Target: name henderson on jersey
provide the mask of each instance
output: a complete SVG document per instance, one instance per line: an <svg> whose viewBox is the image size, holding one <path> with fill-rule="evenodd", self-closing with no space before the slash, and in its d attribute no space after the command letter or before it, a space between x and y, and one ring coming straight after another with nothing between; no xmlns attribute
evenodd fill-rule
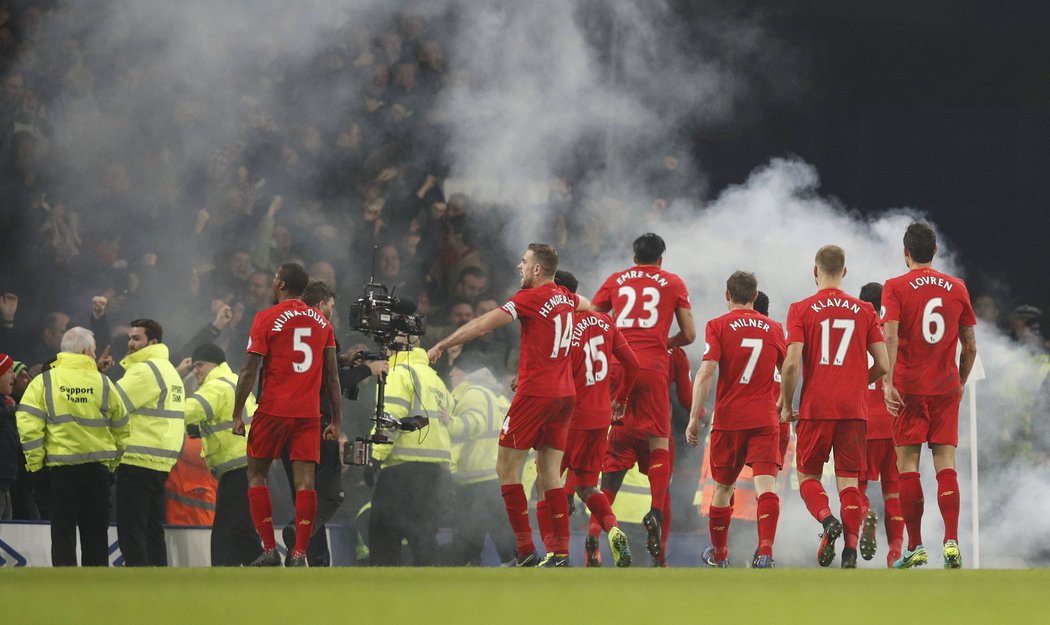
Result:
<svg viewBox="0 0 1050 625"><path fill-rule="evenodd" d="M582 319L575 326L571 338L571 347L579 347L581 344L580 340L583 334L588 328L596 325L606 332L610 331L610 325L602 319L598 317L589 316Z"/></svg>
<svg viewBox="0 0 1050 625"><path fill-rule="evenodd" d="M666 278L656 273L649 273L637 270L629 270L618 276L616 281L618 285L623 285L625 281L638 278L647 278L652 280L665 287L668 285Z"/></svg>
<svg viewBox="0 0 1050 625"><path fill-rule="evenodd" d="M556 305L563 304L575 308L576 304L571 298L561 294L556 294L549 299L539 310L539 314L546 318Z"/></svg>
<svg viewBox="0 0 1050 625"><path fill-rule="evenodd" d="M745 318L738 319L730 323L729 326L734 331L744 327L753 327L762 329L764 331L768 332L771 326L766 322L759 319L755 319L748 317L743 317Z"/></svg>
<svg viewBox="0 0 1050 625"><path fill-rule="evenodd" d="M908 283L914 290L918 290L921 286L932 285L941 287L950 292L953 288L953 284L941 278L932 276L921 276L913 279Z"/></svg>
<svg viewBox="0 0 1050 625"><path fill-rule="evenodd" d="M828 298L822 301L818 301L811 304L811 308L814 312L818 312L824 309L833 307L849 309L854 313L859 313L861 309L858 304L842 298Z"/></svg>
<svg viewBox="0 0 1050 625"><path fill-rule="evenodd" d="M309 308L304 310L293 309L282 312L274 321L272 328L272 332L281 332L285 323L291 319L298 316L308 316L317 321L322 328L326 328L328 323L326 319L318 311L313 308Z"/></svg>

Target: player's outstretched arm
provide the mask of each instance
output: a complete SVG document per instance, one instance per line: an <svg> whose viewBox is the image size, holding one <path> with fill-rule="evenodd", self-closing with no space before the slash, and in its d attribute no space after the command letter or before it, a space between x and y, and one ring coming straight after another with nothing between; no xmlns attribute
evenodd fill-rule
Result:
<svg viewBox="0 0 1050 625"><path fill-rule="evenodd" d="M675 311L676 320L680 331L668 340L668 348L683 347L692 343L696 337L696 327L691 308L678 307Z"/></svg>
<svg viewBox="0 0 1050 625"><path fill-rule="evenodd" d="M708 421L705 407L714 379L714 373L717 367L717 362L710 360L705 360L701 364L693 384L693 395L690 410L690 419L686 431L686 438L688 443L693 446L697 446L699 442L699 432L701 428L706 426Z"/></svg>
<svg viewBox="0 0 1050 625"><path fill-rule="evenodd" d="M496 329L512 322L514 318L501 308L496 308L462 326L450 335L440 341L427 352L431 363L435 363L446 349L468 342L485 335Z"/></svg>
<svg viewBox="0 0 1050 625"><path fill-rule="evenodd" d="M330 408L331 421L323 433L323 439L335 441L339 439L341 432L341 391L339 379L339 370L336 349L333 345L324 349L323 374L324 385Z"/></svg>
<svg viewBox="0 0 1050 625"><path fill-rule="evenodd" d="M243 419L244 409L247 398L256 382L259 368L262 361L262 356L253 352L249 352L239 374L239 378L235 391L235 401L233 411L233 422L232 433L241 437L245 435L245 427Z"/></svg>
<svg viewBox="0 0 1050 625"><path fill-rule="evenodd" d="M974 365L977 353L977 346L975 332L975 326L959 326L959 338L962 348L960 356L959 370L960 376L960 393L966 383Z"/></svg>
<svg viewBox="0 0 1050 625"><path fill-rule="evenodd" d="M789 343L781 371L781 396L779 401L781 422L792 422L798 420L798 413L793 410L792 405L795 392L800 376L800 366L803 347L803 343Z"/></svg>
<svg viewBox="0 0 1050 625"><path fill-rule="evenodd" d="M885 375L888 370L888 357L885 342L872 343L868 345L868 353L873 357L873 363L869 369L868 383L870 384L874 382Z"/></svg>

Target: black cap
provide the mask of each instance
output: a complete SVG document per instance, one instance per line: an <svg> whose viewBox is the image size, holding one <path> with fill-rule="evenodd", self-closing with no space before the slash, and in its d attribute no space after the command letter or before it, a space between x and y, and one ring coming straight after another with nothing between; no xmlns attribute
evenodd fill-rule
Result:
<svg viewBox="0 0 1050 625"><path fill-rule="evenodd" d="M225 352L217 345L210 343L206 343L197 347L193 352L191 358L192 362L208 362L218 364L226 362Z"/></svg>

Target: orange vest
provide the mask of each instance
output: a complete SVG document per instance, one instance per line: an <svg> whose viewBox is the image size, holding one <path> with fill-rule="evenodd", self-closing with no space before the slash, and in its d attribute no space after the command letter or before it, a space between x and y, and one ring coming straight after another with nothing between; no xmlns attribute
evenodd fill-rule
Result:
<svg viewBox="0 0 1050 625"><path fill-rule="evenodd" d="M177 462L172 469L165 485L167 504L167 521L169 525L211 526L214 520L216 495L218 483L212 475L201 455L202 444L200 439L187 437Z"/></svg>

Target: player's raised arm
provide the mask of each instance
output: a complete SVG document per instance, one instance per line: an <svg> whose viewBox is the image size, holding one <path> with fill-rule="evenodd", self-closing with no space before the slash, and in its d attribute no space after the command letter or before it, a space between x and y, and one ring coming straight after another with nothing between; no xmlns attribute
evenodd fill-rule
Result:
<svg viewBox="0 0 1050 625"><path fill-rule="evenodd" d="M472 341L491 332L500 327L507 325L513 321L513 317L502 308L496 308L462 326L450 335L440 341L427 352L431 363L436 362L445 350L451 347Z"/></svg>
<svg viewBox="0 0 1050 625"><path fill-rule="evenodd" d="M253 352L247 352L245 362L240 371L237 385L235 391L235 401L233 409L233 420L232 433L239 436L245 436L245 427L243 419L244 406L249 395L256 384L259 369L263 356Z"/></svg>
<svg viewBox="0 0 1050 625"><path fill-rule="evenodd" d="M696 328L691 308L679 306L675 311L675 315L680 332L669 338L668 343L668 348L683 347L690 344L695 341L696 335Z"/></svg>

